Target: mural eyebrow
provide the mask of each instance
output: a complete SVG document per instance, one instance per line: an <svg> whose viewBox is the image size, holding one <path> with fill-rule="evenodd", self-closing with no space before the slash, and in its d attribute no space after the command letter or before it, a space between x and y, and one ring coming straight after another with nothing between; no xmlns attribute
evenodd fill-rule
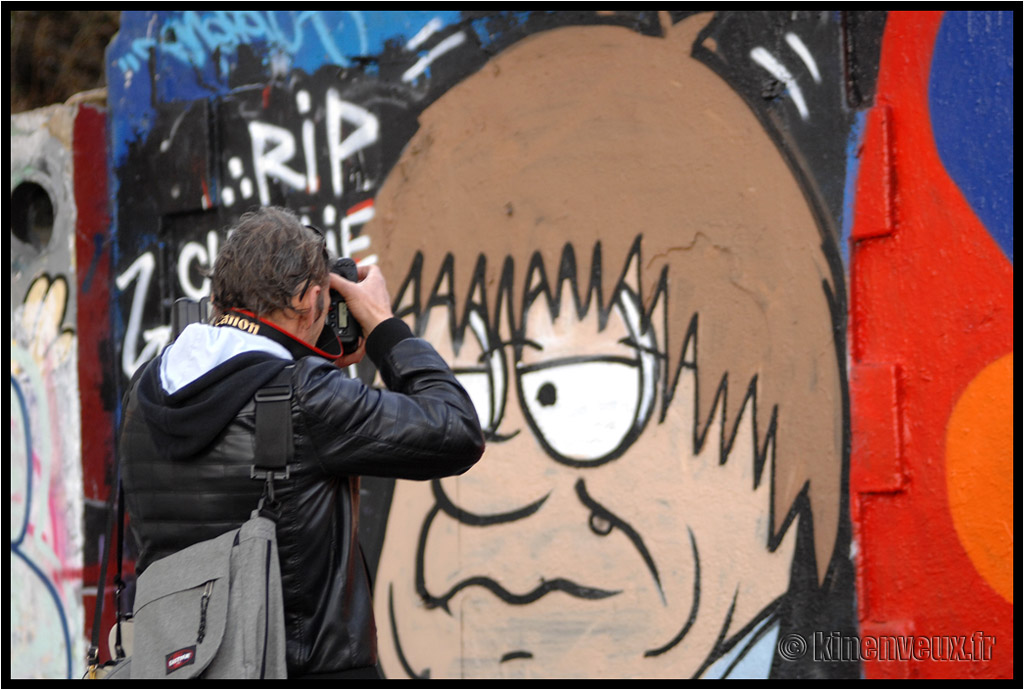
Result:
<svg viewBox="0 0 1024 690"><path fill-rule="evenodd" d="M525 338L512 338L507 340L498 342L493 346L484 351L477 360L481 363L485 363L486 358L498 351L510 346L514 346L519 350L524 347L529 347L539 351L544 349L542 345L536 341Z"/></svg>
<svg viewBox="0 0 1024 690"><path fill-rule="evenodd" d="M637 342L631 337L627 336L617 341L618 343L637 350L642 353L646 353L655 356L662 360L667 360L667 355L656 348L648 347Z"/></svg>

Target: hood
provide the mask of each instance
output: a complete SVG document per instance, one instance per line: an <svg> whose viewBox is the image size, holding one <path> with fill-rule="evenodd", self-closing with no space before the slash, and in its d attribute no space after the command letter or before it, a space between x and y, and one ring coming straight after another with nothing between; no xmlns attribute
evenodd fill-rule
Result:
<svg viewBox="0 0 1024 690"><path fill-rule="evenodd" d="M157 448L170 460L185 460L198 455L215 440L261 387L265 386L292 360L288 353L265 338L230 329L216 328L198 324L187 327L175 342L147 365L140 376L136 391L138 405Z"/></svg>

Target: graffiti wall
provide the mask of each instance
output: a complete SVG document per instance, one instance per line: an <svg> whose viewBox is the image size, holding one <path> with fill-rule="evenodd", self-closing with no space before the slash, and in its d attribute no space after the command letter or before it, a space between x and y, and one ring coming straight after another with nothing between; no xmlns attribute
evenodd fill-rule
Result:
<svg viewBox="0 0 1024 690"><path fill-rule="evenodd" d="M108 208L105 112L94 104L80 102L11 116L10 228L11 322L10 544L11 678L78 678L82 672L87 640L87 619L91 624L111 480L114 398L111 371ZM109 601L105 621L113 621Z"/></svg>
<svg viewBox="0 0 1024 690"><path fill-rule="evenodd" d="M209 293L204 274L230 221L251 205L286 204L327 231L332 250L383 266L402 316L446 355L477 404L490 444L479 466L461 478L429 483L366 482L362 539L374 565L382 668L387 677L858 675L855 659L822 665L777 654L781 638L823 630L856 633L847 491L846 286L842 248L850 149L860 106L870 100L883 16L808 13L678 14L636 13L187 13L125 14L124 29L110 54L121 376L126 377L168 342L171 301Z"/></svg>
<svg viewBox="0 0 1024 690"><path fill-rule="evenodd" d="M442 347L475 395L490 437L483 463L461 478L396 486L376 582L386 668L416 676L678 676L769 675L779 637L803 628L798 611L828 610L834 624L849 619L850 581L842 585L845 553L834 561L843 513L845 399L840 318L844 289L834 235L815 222L815 211L772 139L740 95L713 69L723 26L698 15L663 24L655 36L609 27L564 27L512 45L423 111L418 130L376 199L377 216L367 230L387 243L380 260L390 276L408 275L396 299L423 334ZM790 100L797 121L806 114Z"/></svg>
<svg viewBox="0 0 1024 690"><path fill-rule="evenodd" d="M482 461L464 476L420 484L367 477L362 484L360 538L373 575L381 671L389 678L508 677L1010 677L1013 657L1013 228L1012 79L1013 13L693 12L123 12L121 31L108 50L108 111L105 155L110 175L82 177L81 152L41 119L23 126L36 140L12 158L12 200L18 201L12 255L12 568L34 595L12 613L12 643L41 656L64 644L57 666L82 658L82 583L95 583L118 398L132 373L170 341L173 300L209 294L207 273L232 221L254 205L286 205L325 231L330 251L382 267L401 316L446 357L474 401L489 443ZM41 231L40 188L53 205L50 236ZM80 403L53 390L79 388ZM352 372L373 383L372 366ZM54 423L82 418L80 430Z"/></svg>
<svg viewBox="0 0 1024 690"><path fill-rule="evenodd" d="M10 430L10 544L11 672L14 677L69 677L73 662L85 654L78 628L82 619L83 501L78 400L75 267L75 206L72 185L72 149L73 109L59 106L11 117L11 199L14 210L11 221Z"/></svg>
<svg viewBox="0 0 1024 690"><path fill-rule="evenodd" d="M1014 13L890 14L882 47L876 104L867 117L857 188L851 280L851 384L853 392L853 449L851 480L858 547L858 611L864 636L929 639L910 664L891 659L870 660L865 673L878 677L1009 676L1013 673L1015 564L1014 350L1014 220L1013 73Z"/></svg>

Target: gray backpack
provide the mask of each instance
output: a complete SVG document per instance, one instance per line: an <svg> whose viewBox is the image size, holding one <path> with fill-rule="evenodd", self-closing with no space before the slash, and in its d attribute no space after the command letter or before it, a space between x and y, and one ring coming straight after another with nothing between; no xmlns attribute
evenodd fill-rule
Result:
<svg viewBox="0 0 1024 690"><path fill-rule="evenodd" d="M235 530L191 546L152 563L137 579L133 616L127 626L119 619L116 625L118 658L100 668L96 663L95 640L90 652L90 676L111 679L209 678L214 679L278 679L287 677L284 612L276 538L274 480L289 479L288 462L292 455L291 412L291 365L256 394L256 456L250 477L265 480L264 495L248 520ZM121 635L128 630L130 653L122 656Z"/></svg>

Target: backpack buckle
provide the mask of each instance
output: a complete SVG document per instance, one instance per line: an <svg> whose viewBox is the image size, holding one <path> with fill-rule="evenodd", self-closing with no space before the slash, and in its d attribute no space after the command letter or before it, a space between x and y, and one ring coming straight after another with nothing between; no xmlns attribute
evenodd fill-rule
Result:
<svg viewBox="0 0 1024 690"><path fill-rule="evenodd" d="M286 465L283 471L277 471L267 468L259 468L255 465L250 466L250 479L259 480L271 480L275 479L282 480L286 480L290 478L290 467Z"/></svg>

